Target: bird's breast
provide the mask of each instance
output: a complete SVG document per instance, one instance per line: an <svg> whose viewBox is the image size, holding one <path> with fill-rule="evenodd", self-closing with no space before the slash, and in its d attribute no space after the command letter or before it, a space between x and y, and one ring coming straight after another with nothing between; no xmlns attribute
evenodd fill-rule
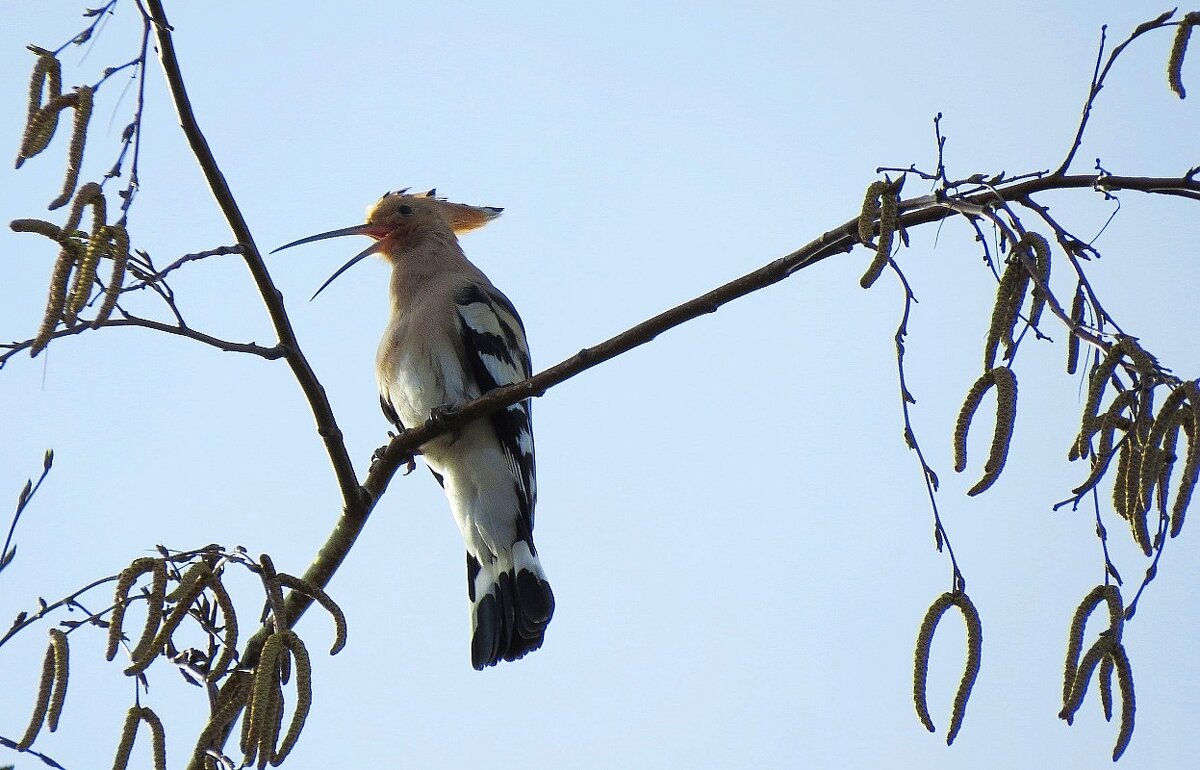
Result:
<svg viewBox="0 0 1200 770"><path fill-rule="evenodd" d="M451 331L435 324L422 323L422 319L407 318L402 316L392 320L381 341L377 356L376 374L380 393L392 406L406 427L416 427L428 419L432 410L460 404L478 395L470 386L462 362L461 343Z"/></svg>

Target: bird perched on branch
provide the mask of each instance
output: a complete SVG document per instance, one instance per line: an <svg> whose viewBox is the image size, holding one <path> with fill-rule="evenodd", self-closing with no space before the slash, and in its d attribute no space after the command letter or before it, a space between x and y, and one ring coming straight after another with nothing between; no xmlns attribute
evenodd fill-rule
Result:
<svg viewBox="0 0 1200 770"><path fill-rule="evenodd" d="M376 370L382 408L389 419L402 430L499 387L529 378L531 366L523 324L512 304L464 254L456 237L496 219L503 209L451 203L430 192L414 196L402 191L387 193L368 210L366 223L299 239L274 251L318 240L348 235L368 235L374 242L334 273L313 296L365 256L377 253L391 264L391 316L377 353ZM536 489L530 400L526 400L478 419L421 446L422 457L445 492L466 546L468 595L472 604L471 664L477 669L520 658L541 646L554 608L553 594L543 572L532 537Z"/></svg>

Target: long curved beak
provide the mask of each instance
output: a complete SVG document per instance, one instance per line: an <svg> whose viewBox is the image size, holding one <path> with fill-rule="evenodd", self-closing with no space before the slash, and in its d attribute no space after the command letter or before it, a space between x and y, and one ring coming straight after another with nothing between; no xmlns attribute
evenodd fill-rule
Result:
<svg viewBox="0 0 1200 770"><path fill-rule="evenodd" d="M324 282L321 286L311 297L310 302L314 299L339 276L364 258L377 252L380 247L380 234L369 224L362 224L309 236L289 243L268 252L272 254L288 248L321 240L350 235L364 235L376 238L375 242L353 257Z"/></svg>

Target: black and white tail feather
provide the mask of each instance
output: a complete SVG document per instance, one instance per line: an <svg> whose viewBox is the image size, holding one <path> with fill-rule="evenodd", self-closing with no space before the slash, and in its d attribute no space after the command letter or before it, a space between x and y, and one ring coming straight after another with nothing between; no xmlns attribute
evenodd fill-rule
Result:
<svg viewBox="0 0 1200 770"><path fill-rule="evenodd" d="M515 660L540 647L554 608L554 596L540 566L532 536L536 498L536 475L530 399L490 414L489 418L512 478L512 499L516 505L516 538L511 544L507 557L485 564L468 550L467 557L468 593L473 605L472 662L478 670L501 660ZM523 325L514 305L499 291L488 285L470 284L455 295L467 367L482 393L524 380L531 375L531 363Z"/></svg>

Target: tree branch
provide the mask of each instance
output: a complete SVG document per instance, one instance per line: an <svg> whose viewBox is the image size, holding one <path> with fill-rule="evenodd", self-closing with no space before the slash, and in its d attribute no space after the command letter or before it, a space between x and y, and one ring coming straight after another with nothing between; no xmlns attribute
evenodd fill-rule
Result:
<svg viewBox="0 0 1200 770"><path fill-rule="evenodd" d="M850 251L857 243L857 216L790 254L707 293L664 312L523 381L490 392L420 426L402 432L390 441L380 462L372 468L363 486L373 500L383 493L392 475L420 445L454 428L529 397L540 397L550 388L590 368L648 342L669 329L717 309L728 302L777 283L797 271L836 254ZM1157 178L1103 176L1102 181L1095 175L1047 175L969 194L958 199L971 205L990 208L1049 190L1087 188L1102 184L1104 189L1127 189L1150 193L1186 195L1200 200L1200 181L1182 177ZM946 219L959 212L930 196L900 202L899 228L905 229Z"/></svg>
<svg viewBox="0 0 1200 770"><path fill-rule="evenodd" d="M273 283L250 231L226 181L200 129L190 104L174 48L170 27L161 0L146 0L147 11L154 28L162 68L183 131L217 202L239 244L244 248L243 256L261 295L288 363L308 402L333 467L347 510L362 513L360 488L340 430L324 390L299 346L282 301L282 296Z"/></svg>
<svg viewBox="0 0 1200 770"><path fill-rule="evenodd" d="M162 280L171 272L181 267L188 262L200 260L212 256L217 256L231 254L241 254L244 250L240 243L229 246L223 246L184 255L162 269L150 275L140 278L139 283L123 287L122 292L143 288L148 284Z"/></svg>
<svg viewBox="0 0 1200 770"><path fill-rule="evenodd" d="M1114 48L1102 70L1101 65L1106 37L1107 25L1102 27L1100 44L1093 77L1074 139L1066 156L1055 172L1056 176L1065 174L1081 145L1091 111L1098 96L1104 85L1104 81L1115 61L1124 49L1138 37L1149 31L1170 25L1168 21L1175 13L1173 9L1162 14L1155 19L1139 25L1124 42Z"/></svg>
<svg viewBox="0 0 1200 770"><path fill-rule="evenodd" d="M286 350L280 345L266 347L251 343L240 343L223 340L185 326L175 325L128 315L124 319L109 319L99 328L116 327L139 327L172 334L194 340L226 352L236 352L253 354L268 360L276 360L286 355ZM7 349L0 356L0 368L4 367L13 356L21 351L32 347L34 339L6 344ZM49 339L58 339L76 335L98 328L87 322L56 330Z"/></svg>

